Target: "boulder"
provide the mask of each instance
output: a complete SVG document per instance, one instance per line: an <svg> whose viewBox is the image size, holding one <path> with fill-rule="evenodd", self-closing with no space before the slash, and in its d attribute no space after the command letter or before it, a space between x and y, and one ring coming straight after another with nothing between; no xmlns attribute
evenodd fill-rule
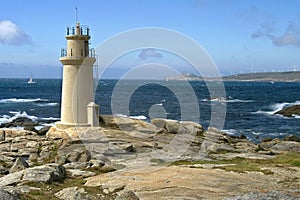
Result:
<svg viewBox="0 0 300 200"><path fill-rule="evenodd" d="M19 171L20 171L29 167L29 164L25 161L26 160L20 157L18 157L15 162L14 165L10 168L9 173L13 173Z"/></svg>
<svg viewBox="0 0 300 200"><path fill-rule="evenodd" d="M275 145L270 148L270 150L274 151L275 152L300 152L300 144L299 142L287 141L282 141L275 144Z"/></svg>
<svg viewBox="0 0 300 200"><path fill-rule="evenodd" d="M34 126L25 126L24 129L25 130L37 133L40 131L36 130Z"/></svg>
<svg viewBox="0 0 300 200"><path fill-rule="evenodd" d="M66 171L64 167L60 165L56 164L48 164L46 165L38 166L31 168L24 169L24 170L12 173L0 178L0 186L4 186L15 185L24 182L28 181L37 182L44 182L48 183L57 182L62 182L62 180L66 178Z"/></svg>
<svg viewBox="0 0 300 200"><path fill-rule="evenodd" d="M66 163L73 162L88 162L91 158L91 154L87 149L85 145L84 144L83 145L81 140L72 140L70 141L59 148L58 152L58 156L57 160L60 160L65 159Z"/></svg>
<svg viewBox="0 0 300 200"><path fill-rule="evenodd" d="M67 163L63 165L66 169L86 169L89 165L89 163L79 162L75 162L71 163Z"/></svg>
<svg viewBox="0 0 300 200"><path fill-rule="evenodd" d="M17 127L20 126L35 126L39 125L39 123L34 121L31 119L24 117L20 117L18 118L13 120L13 121L6 123L1 124L0 127L1 128Z"/></svg>
<svg viewBox="0 0 300 200"><path fill-rule="evenodd" d="M91 199L88 194L86 194L85 190L83 188L73 187L67 187L69 188L65 188L56 193L55 192L55 196L59 199L68 200L91 200Z"/></svg>
<svg viewBox="0 0 300 200"><path fill-rule="evenodd" d="M103 167L105 164L106 163L102 160L99 159L95 160L97 159L93 159L89 161L90 167Z"/></svg>
<svg viewBox="0 0 300 200"><path fill-rule="evenodd" d="M207 131L204 134L205 137L203 142L201 145L201 151L207 153L221 153L232 152L236 152L236 150L231 146L230 145L232 138L231 138L221 131L215 128L211 127L209 127Z"/></svg>
<svg viewBox="0 0 300 200"><path fill-rule="evenodd" d="M168 133L176 134L179 130L180 125L179 121L175 120L166 119L165 121L166 125L165 123L165 128Z"/></svg>
<svg viewBox="0 0 300 200"><path fill-rule="evenodd" d="M284 116L287 117L294 117L296 115L300 115L300 105L295 105L288 107L284 108L281 110L276 112L275 114L279 114Z"/></svg>
<svg viewBox="0 0 300 200"><path fill-rule="evenodd" d="M116 200L139 200L139 197L137 196L136 195L132 190L126 190L124 191L123 191L120 193L119 194L115 199Z"/></svg>
<svg viewBox="0 0 300 200"><path fill-rule="evenodd" d="M99 118L99 124L104 127L107 127L118 128L117 126L114 122L114 116L110 115L100 115Z"/></svg>
<svg viewBox="0 0 300 200"><path fill-rule="evenodd" d="M16 172L12 173L0 178L0 187L4 186L15 185L21 182L24 172L25 171L18 171L20 172Z"/></svg>
<svg viewBox="0 0 300 200"><path fill-rule="evenodd" d="M300 142L300 137L298 137L294 135L289 135L285 137L284 140L287 141L291 141Z"/></svg>
<svg viewBox="0 0 300 200"><path fill-rule="evenodd" d="M55 164L46 164L48 165L44 165L26 169L23 174L22 181L42 182L50 183L51 184L53 182L62 182L66 177L66 172L65 168L61 165Z"/></svg>
<svg viewBox="0 0 300 200"><path fill-rule="evenodd" d="M203 126L199 124L194 122L188 121L181 121L180 123L180 127L178 133L185 133L195 135L203 135L204 131Z"/></svg>
<svg viewBox="0 0 300 200"><path fill-rule="evenodd" d="M1 175L5 175L9 173L9 171L6 167L2 166L0 166L0 173Z"/></svg>
<svg viewBox="0 0 300 200"><path fill-rule="evenodd" d="M278 153L290 151L293 152L300 152L300 144L299 142L291 141L282 141L278 139L273 139L273 140L266 142L261 142L259 145L260 148L267 150L271 150L272 152L276 152Z"/></svg>
<svg viewBox="0 0 300 200"><path fill-rule="evenodd" d="M16 200L19 199L14 196L14 195L7 191L2 189L0 189L0 199L3 200Z"/></svg>
<svg viewBox="0 0 300 200"><path fill-rule="evenodd" d="M60 139L68 139L70 138L66 132L67 131L61 130L59 130L54 127L51 127L46 134L46 136L47 138L55 140Z"/></svg>
<svg viewBox="0 0 300 200"><path fill-rule="evenodd" d="M46 135L46 134L49 130L51 127L49 126L45 126L39 130L38 131L38 135L42 136L40 135Z"/></svg>
<svg viewBox="0 0 300 200"><path fill-rule="evenodd" d="M269 149L275 145L279 142L281 141L277 139L274 139L270 141L267 140L266 142L263 141L259 144L258 145L259 148L264 149Z"/></svg>
<svg viewBox="0 0 300 200"><path fill-rule="evenodd" d="M182 134L201 135L203 134L203 128L200 124L190 121L180 121L167 119L159 118L153 118L155 119L151 119L151 123L160 129L164 129L166 132L174 134L178 133Z"/></svg>
<svg viewBox="0 0 300 200"><path fill-rule="evenodd" d="M148 123L142 120L134 119L127 117L116 116L106 115L102 115L100 116L101 120L100 121L103 126L113 128L117 128L126 131L134 131L149 134L147 133L152 134L156 133L160 131L155 125Z"/></svg>
<svg viewBox="0 0 300 200"><path fill-rule="evenodd" d="M160 118L154 118L152 119L151 120L151 124L155 125L156 127L165 129L166 123L166 119Z"/></svg>
<svg viewBox="0 0 300 200"><path fill-rule="evenodd" d="M34 132L33 132L25 130L8 129L7 129L3 130L5 131L5 137L6 139L9 138L26 137L24 136L30 137L36 135L38 135Z"/></svg>
<svg viewBox="0 0 300 200"><path fill-rule="evenodd" d="M79 177L81 178L85 178L93 176L97 175L96 174L95 172L86 171L78 169L68 169L67 171L70 175L70 177L79 178Z"/></svg>

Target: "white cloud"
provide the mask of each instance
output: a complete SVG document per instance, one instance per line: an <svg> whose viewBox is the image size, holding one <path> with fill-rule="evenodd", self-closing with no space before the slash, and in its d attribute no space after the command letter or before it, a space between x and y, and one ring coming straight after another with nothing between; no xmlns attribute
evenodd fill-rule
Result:
<svg viewBox="0 0 300 200"><path fill-rule="evenodd" d="M266 37L270 39L274 45L279 46L285 46L289 45L293 46L300 47L300 29L295 25L291 23L286 29L284 33L282 35L278 36L274 35L274 34L263 26L261 27L265 29L263 30L261 30L252 34L252 36L251 36L253 39L262 37Z"/></svg>
<svg viewBox="0 0 300 200"><path fill-rule="evenodd" d="M143 60L144 60L151 57L160 58L162 58L162 54L158 53L154 48L146 48L148 49L143 49L139 55L139 57Z"/></svg>
<svg viewBox="0 0 300 200"><path fill-rule="evenodd" d="M31 44L31 38L20 28L13 22L9 20L1 20L0 23L0 43L8 45L12 45L19 46L27 44Z"/></svg>

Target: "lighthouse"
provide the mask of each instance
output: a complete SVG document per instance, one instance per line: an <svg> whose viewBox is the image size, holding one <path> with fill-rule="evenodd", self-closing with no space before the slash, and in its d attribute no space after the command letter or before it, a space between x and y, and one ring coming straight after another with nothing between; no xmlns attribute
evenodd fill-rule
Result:
<svg viewBox="0 0 300 200"><path fill-rule="evenodd" d="M93 49L89 49L90 32L89 28L85 26L81 26L79 22L76 22L76 27L67 27L66 35L67 45L67 49L61 49L61 54L60 61L63 66L63 75L61 101L61 121L56 123L56 127L58 128L81 127L98 126L99 122L98 120L99 114L98 107L94 102L94 95L93 66L96 60L95 56L95 52Z"/></svg>

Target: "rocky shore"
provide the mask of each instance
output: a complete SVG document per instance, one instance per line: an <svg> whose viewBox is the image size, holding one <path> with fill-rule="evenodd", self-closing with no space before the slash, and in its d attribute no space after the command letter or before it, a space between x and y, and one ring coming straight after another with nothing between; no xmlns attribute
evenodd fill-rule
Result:
<svg viewBox="0 0 300 200"><path fill-rule="evenodd" d="M59 130L54 127L49 127L42 132L29 130L16 130L8 128L0 128L0 199L65 199L72 200L115 199L119 200L156 199L300 199L300 147L299 138L292 136L287 137L283 140L275 139L266 139L258 144L251 143L245 136L230 136L215 128L210 127L206 130L199 124L192 122L182 122L164 119L152 119L151 123L130 118L107 116L100 116L101 127L85 128L76 127L63 130Z"/></svg>

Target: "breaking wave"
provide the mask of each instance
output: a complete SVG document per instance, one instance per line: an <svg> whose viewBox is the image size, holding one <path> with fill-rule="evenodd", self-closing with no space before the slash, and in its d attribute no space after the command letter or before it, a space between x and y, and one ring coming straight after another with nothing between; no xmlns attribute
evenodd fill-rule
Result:
<svg viewBox="0 0 300 200"><path fill-rule="evenodd" d="M268 106L267 110L259 110L255 112L252 113L255 114L260 114L273 115L277 112L287 107L293 106L296 105L300 105L300 101L295 101L297 102L290 103L286 102L280 103L270 104L272 105ZM300 118L300 116L296 115L293 117L298 118Z"/></svg>
<svg viewBox="0 0 300 200"><path fill-rule="evenodd" d="M34 99L20 99L14 98L11 98L7 99L2 99L1 98L0 103L23 103L34 102L47 101L47 99L36 98Z"/></svg>
<svg viewBox="0 0 300 200"><path fill-rule="evenodd" d="M14 116L4 115L0 116L0 124L8 123L13 121L19 118L27 118L32 120L33 121L55 121L60 120L60 118L48 117L42 117L40 118L33 115L30 115L25 112L26 111L20 112L10 111L9 113L13 115Z"/></svg>
<svg viewBox="0 0 300 200"><path fill-rule="evenodd" d="M215 97L217 98L202 99L202 101L206 101L217 102L234 103L244 103L253 102L253 100L248 100L234 99L230 97L227 99L223 97Z"/></svg>
<svg viewBox="0 0 300 200"><path fill-rule="evenodd" d="M133 119L146 120L147 118L147 117L143 115L137 116L129 116L122 114L116 114L113 116L121 117L125 117Z"/></svg>
<svg viewBox="0 0 300 200"><path fill-rule="evenodd" d="M43 107L52 106L56 106L59 104L57 103L46 103L42 104L37 104L37 106Z"/></svg>

